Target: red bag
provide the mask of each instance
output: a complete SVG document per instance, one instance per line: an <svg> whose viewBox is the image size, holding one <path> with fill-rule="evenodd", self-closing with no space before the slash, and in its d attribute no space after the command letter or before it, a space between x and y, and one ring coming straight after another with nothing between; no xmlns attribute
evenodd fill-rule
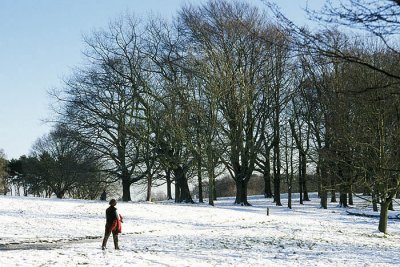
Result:
<svg viewBox="0 0 400 267"><path fill-rule="evenodd" d="M114 220L111 226L111 231L114 232L121 233L122 231L122 217L123 216L119 215L120 218L118 220L118 218Z"/></svg>
<svg viewBox="0 0 400 267"><path fill-rule="evenodd" d="M117 232L120 233L122 232L122 224L123 220L121 215L118 216L120 217L117 221Z"/></svg>

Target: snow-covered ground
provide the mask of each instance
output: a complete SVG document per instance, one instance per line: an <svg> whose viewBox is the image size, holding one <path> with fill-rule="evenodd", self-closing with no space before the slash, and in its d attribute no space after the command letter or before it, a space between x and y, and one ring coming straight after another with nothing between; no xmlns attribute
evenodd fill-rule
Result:
<svg viewBox="0 0 400 267"><path fill-rule="evenodd" d="M123 232L120 236L120 251L113 250L112 236L109 241L107 250L101 251L101 242L104 229L106 202L95 201L44 199L25 197L8 197L0 196L0 266L77 266L81 265L96 266L400 266L400 220L389 220L388 235L377 232L378 218L353 216L347 214L345 210L331 203L328 210L319 209L319 200L315 197L304 205L299 205L296 198L292 210L285 207L276 207L271 200L260 197L249 197L252 207L232 206L233 199L229 198L218 200L214 208L205 204L184 204L180 205L169 202L153 203L118 203L117 208L124 218ZM400 213L392 212L391 216L396 216ZM400 208L396 203L395 209Z"/></svg>

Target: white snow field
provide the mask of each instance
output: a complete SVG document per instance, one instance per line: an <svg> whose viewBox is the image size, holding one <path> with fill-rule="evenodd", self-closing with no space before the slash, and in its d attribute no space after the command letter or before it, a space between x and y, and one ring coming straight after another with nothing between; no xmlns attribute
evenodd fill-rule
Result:
<svg viewBox="0 0 400 267"><path fill-rule="evenodd" d="M27 197L12 197L0 196L0 266L347 266L400 266L400 219L389 219L387 236L377 232L378 218L347 215L346 209L337 207L337 203L331 203L327 210L319 209L319 199L313 196L311 201L300 206L295 198L292 211L285 206L276 207L271 199L266 199L260 196L249 197L251 207L233 205L233 198L226 198L218 200L215 207L204 204L177 204L170 202L151 203L141 202L118 203L117 208L124 218L123 231L119 238L121 250L113 250L112 236L110 237L107 250L101 251L101 244L105 221L105 210L108 206L107 202L64 199L46 199ZM391 216L399 218L399 212L391 212ZM288 205L285 198L282 205ZM366 203L357 203L365 207ZM395 209L400 208L396 202ZM352 211L359 209L354 207Z"/></svg>

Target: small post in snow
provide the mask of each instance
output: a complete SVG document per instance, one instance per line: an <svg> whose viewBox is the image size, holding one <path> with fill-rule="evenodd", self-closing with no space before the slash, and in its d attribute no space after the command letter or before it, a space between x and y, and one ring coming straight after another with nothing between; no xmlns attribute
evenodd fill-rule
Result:
<svg viewBox="0 0 400 267"><path fill-rule="evenodd" d="M269 207L267 207L267 216L269 216Z"/></svg>

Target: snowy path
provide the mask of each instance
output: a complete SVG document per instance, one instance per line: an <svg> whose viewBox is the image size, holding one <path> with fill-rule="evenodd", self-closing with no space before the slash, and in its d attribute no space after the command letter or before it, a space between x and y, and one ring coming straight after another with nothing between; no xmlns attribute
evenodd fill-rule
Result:
<svg viewBox="0 0 400 267"><path fill-rule="evenodd" d="M88 237L76 238L68 240L45 240L26 242L12 242L8 243L0 244L0 251L5 250L48 250L65 247L66 245L84 243L95 242L100 243L102 237L98 236L94 236L92 237Z"/></svg>

